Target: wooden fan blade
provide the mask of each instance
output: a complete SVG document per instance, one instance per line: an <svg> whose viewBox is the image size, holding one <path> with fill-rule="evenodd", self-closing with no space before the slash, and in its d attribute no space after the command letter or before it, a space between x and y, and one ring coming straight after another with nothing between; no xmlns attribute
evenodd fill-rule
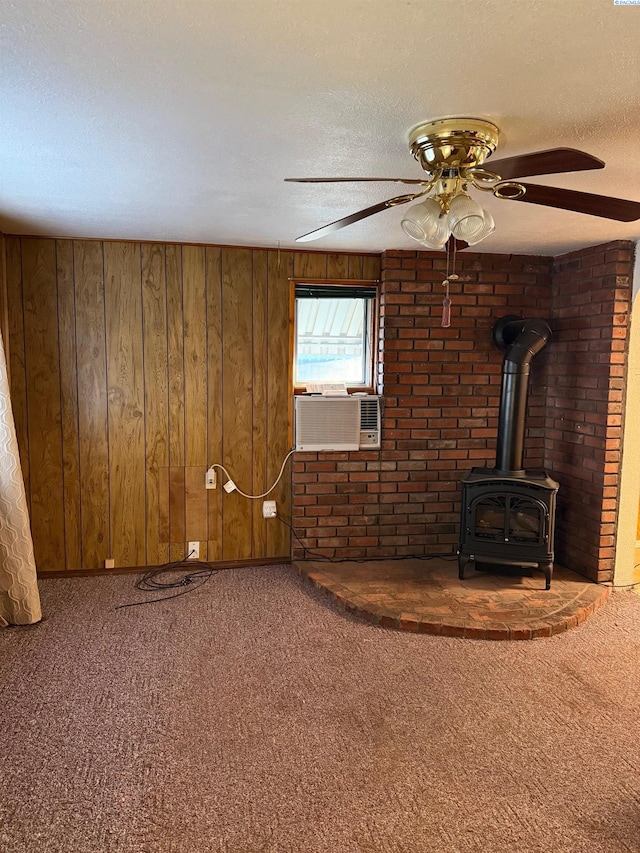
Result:
<svg viewBox="0 0 640 853"><path fill-rule="evenodd" d="M527 192L521 197L513 200L568 210L614 220L628 222L640 219L640 202L580 192L559 188L528 184L522 184Z"/></svg>
<svg viewBox="0 0 640 853"><path fill-rule="evenodd" d="M579 150L568 148L557 148L496 160L488 159L482 166L500 175L503 180L510 180L515 178L604 168L605 164L602 160Z"/></svg>
<svg viewBox="0 0 640 853"><path fill-rule="evenodd" d="M391 207L407 203L422 194L399 196L389 199L367 208L363 209L341 219L326 225L320 228L296 238L296 242L308 242L318 239L331 233Z"/></svg>
<svg viewBox="0 0 640 853"><path fill-rule="evenodd" d="M367 177L335 177L333 178L285 178L284 182L320 183L351 182L395 182L407 184L421 184L425 185L431 181L420 179L387 178Z"/></svg>

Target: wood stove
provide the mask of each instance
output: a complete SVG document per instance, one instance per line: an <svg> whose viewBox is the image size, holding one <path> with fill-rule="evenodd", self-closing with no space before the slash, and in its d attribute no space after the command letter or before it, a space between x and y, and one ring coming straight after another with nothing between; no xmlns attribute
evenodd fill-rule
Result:
<svg viewBox="0 0 640 853"><path fill-rule="evenodd" d="M530 364L533 356L544 347L552 331L543 320L527 320L507 315L494 325L493 338L497 346L506 351L503 363L496 462L495 468L473 468L463 477L459 551L459 578L464 579L467 566L510 566L539 569L545 573L545 589L550 589L554 556L555 503L558 485L544 470L523 470L524 431Z"/></svg>
<svg viewBox="0 0 640 853"><path fill-rule="evenodd" d="M497 475L493 469L474 468L463 479L461 538L459 552L459 576L463 580L465 568L476 563L517 566L540 569L545 573L546 589L550 588L554 555L553 549L556 495L559 485L543 471L527 471L521 476Z"/></svg>

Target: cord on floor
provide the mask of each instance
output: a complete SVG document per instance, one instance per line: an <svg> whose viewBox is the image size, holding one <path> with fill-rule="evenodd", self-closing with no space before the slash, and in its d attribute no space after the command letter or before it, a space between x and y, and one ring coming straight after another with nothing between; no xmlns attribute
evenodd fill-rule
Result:
<svg viewBox="0 0 640 853"><path fill-rule="evenodd" d="M194 591L204 585L213 575L218 573L221 569L216 569L209 563L197 561L189 559L192 551L181 560L169 562L147 572L135 582L134 587L142 592L150 592L164 590L179 589L183 590L174 594L125 604L117 606L116 610L170 600ZM194 565L200 567L176 580L163 580L162 576L167 573L176 571L185 568L191 569Z"/></svg>

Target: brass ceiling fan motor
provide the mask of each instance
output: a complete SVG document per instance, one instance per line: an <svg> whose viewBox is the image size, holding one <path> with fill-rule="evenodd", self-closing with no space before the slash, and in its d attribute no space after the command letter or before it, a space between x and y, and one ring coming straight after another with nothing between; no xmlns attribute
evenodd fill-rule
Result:
<svg viewBox="0 0 640 853"><path fill-rule="evenodd" d="M498 144L499 132L495 125L485 120L470 118L462 119L441 119L417 125L409 132L409 145L410 151L426 172L434 172L437 168L447 169L469 169L481 166L484 162L495 150Z"/></svg>

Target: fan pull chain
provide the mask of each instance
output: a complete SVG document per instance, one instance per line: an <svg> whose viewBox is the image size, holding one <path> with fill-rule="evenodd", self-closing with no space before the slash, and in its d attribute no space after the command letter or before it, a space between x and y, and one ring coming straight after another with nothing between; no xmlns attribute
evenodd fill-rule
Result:
<svg viewBox="0 0 640 853"><path fill-rule="evenodd" d="M449 286L451 281L457 281L459 277L455 272L455 264L456 244L454 240L453 243L453 254L452 273L449 275L450 247L450 243L447 244L446 255L446 276L442 284L445 288L445 296L443 300L442 320L441 325L444 329L450 327L451 323L451 303Z"/></svg>
<svg viewBox="0 0 640 853"><path fill-rule="evenodd" d="M444 329L450 327L451 309L451 300L449 296L449 279L445 279L442 284L446 287L445 296L443 300L442 320L441 324Z"/></svg>

